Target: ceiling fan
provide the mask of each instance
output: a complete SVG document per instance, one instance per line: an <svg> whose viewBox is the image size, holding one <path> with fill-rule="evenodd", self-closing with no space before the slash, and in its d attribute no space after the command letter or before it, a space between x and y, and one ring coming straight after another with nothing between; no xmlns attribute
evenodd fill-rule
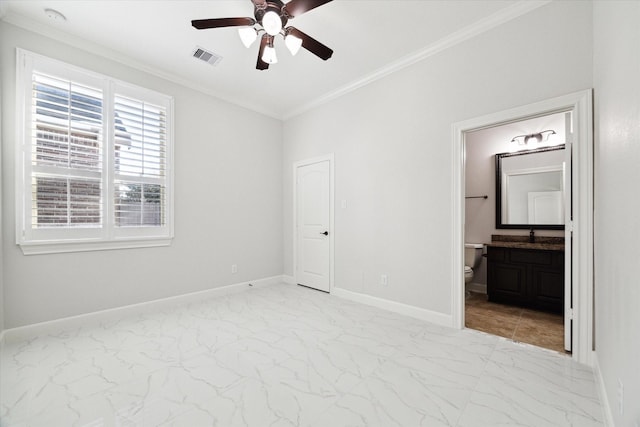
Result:
<svg viewBox="0 0 640 427"><path fill-rule="evenodd" d="M317 7L327 3L333 0L292 0L286 3L280 0L251 0L254 6L254 18L222 18L191 20L192 26L199 30L204 29L227 27L240 27L239 32L242 41L247 48L256 40L260 32L265 31L261 38L256 69L261 70L267 70L270 64L276 63L277 59L274 46L274 40L276 35L280 34L284 36L286 46L294 56L302 46L303 47L323 60L329 59L334 51L293 26L286 26L289 20Z"/></svg>

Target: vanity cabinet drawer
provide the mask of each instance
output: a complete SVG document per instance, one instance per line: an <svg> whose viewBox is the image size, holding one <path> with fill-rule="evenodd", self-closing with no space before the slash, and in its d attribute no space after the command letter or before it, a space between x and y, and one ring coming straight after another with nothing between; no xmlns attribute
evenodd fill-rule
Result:
<svg viewBox="0 0 640 427"><path fill-rule="evenodd" d="M510 256L510 262L517 263L535 264L548 265L552 265L552 252L540 250L532 250L514 249L509 250Z"/></svg>

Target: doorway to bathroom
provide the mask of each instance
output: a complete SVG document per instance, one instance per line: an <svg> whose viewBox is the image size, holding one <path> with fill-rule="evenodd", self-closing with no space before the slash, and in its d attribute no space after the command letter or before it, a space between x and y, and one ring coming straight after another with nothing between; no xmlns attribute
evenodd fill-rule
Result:
<svg viewBox="0 0 640 427"><path fill-rule="evenodd" d="M574 360L587 364L593 364L593 177L592 90L579 92L453 124L452 167L452 210L454 218L452 232L454 245L452 253L452 273L454 284L452 295L452 317L454 327L465 328L465 301L464 242L485 243L484 271L481 263L477 273L498 281L497 293L489 291L495 297L493 302L522 309L542 309L546 312L560 311L565 323L563 329ZM494 214L500 210L496 203L496 197L503 201L496 182L505 180L494 174L487 190L475 195L477 188L467 188L465 172L469 156L466 145L473 132L526 122L538 118L544 120L556 114L567 116L568 112L570 120L564 137L568 162L563 173L571 179L568 185L572 191L566 204L570 216L565 216L564 237L545 235L549 230L542 231L533 226L533 243L555 244L564 239L564 245L553 246L532 258L526 258L521 245L529 245L530 229L520 229L519 235L511 237L518 227L511 227L507 219L503 223L504 227L494 226L497 239L486 241L471 242L465 234L467 204L486 204L486 210L493 206ZM537 145L558 138L558 129L553 133L541 128L504 136L513 145ZM562 276L567 284L563 309L557 310L557 279ZM490 169L496 165L498 154L506 154L501 159L512 157L508 149L484 160ZM531 297L533 301L518 300L517 289L522 290L520 298ZM493 261L498 268L492 273L487 261ZM552 194L545 202L553 203L558 198ZM564 258L556 252L564 248ZM506 180L507 187L520 179L512 181ZM473 284L470 290L482 290ZM501 212L507 218L512 213ZM520 312L519 318L528 317ZM510 338L518 337L514 332ZM496 217L493 221L503 221ZM508 169L514 165L503 166Z"/></svg>
<svg viewBox="0 0 640 427"><path fill-rule="evenodd" d="M565 217L571 221L571 199L570 154L566 146L566 135L571 132L571 112L559 112L467 132L465 136L465 321L465 327L560 352L571 352L570 328L570 322L565 329L565 295L570 298L570 280L565 280L570 263L565 263Z"/></svg>

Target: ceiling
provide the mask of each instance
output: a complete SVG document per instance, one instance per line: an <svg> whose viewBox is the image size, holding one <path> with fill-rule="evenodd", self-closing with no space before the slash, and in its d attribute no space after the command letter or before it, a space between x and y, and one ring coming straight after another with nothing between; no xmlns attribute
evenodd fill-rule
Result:
<svg viewBox="0 0 640 427"><path fill-rule="evenodd" d="M371 79L396 65L400 66L411 58L461 34L474 34L473 29L495 21L497 16L507 16L510 10L527 2L511 0L408 0L335 0L288 22L333 49L333 57L325 62L303 49L293 58L279 36L275 41L279 62L265 71L255 70L258 42L247 49L242 44L235 28L196 30L189 24L192 19L227 17L253 17L253 6L250 0L210 1L169 0L153 1L54 0L0 1L0 12L6 21L85 48L97 50L99 54L118 60L231 102L277 118L289 117L311 106ZM191 57L197 45L224 57L217 65L213 66ZM66 16L66 21L50 19L44 12L45 7L54 9Z"/></svg>

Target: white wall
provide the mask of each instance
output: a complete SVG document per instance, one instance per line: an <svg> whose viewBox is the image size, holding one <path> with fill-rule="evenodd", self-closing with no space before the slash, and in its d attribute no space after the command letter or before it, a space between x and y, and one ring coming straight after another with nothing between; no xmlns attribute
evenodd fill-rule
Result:
<svg viewBox="0 0 640 427"><path fill-rule="evenodd" d="M592 87L591 4L587 2L553 2L534 11L338 99L285 122L284 129L284 265L286 274L292 274L292 162L331 152L335 153L336 202L335 235L335 282L338 287L403 303L450 315L452 278L451 145L451 125L456 122ZM380 274L388 274L389 284L386 288L379 285ZM347 209L340 208L341 200L347 200ZM553 66L531 66L539 61Z"/></svg>
<svg viewBox="0 0 640 427"><path fill-rule="evenodd" d="M4 285L3 287L4 279L4 267L3 244L4 239L3 228L3 192L1 183L5 181L5 179L2 164L3 155L2 144L3 114L2 116L3 106L0 101L0 334L4 329ZM2 100L2 85L0 85L0 100Z"/></svg>
<svg viewBox="0 0 640 427"><path fill-rule="evenodd" d="M564 114L555 114L547 116L525 120L500 126L469 132L465 136L465 194L469 196L488 195L488 199L465 199L465 241L471 243L490 243L492 234L528 236L530 230L495 229L496 194L495 189L495 154L534 148L538 147L523 146L510 142L514 136L533 133L553 128L558 133L554 136L559 141L564 141L565 137L564 120ZM472 283L486 285L486 259L483 258L480 266L474 272ZM550 230L536 230L535 235L540 236L564 236L564 231Z"/></svg>
<svg viewBox="0 0 640 427"><path fill-rule="evenodd" d="M640 62L640 2L597 1L594 7L594 63L596 135L595 158L596 162L595 201L595 311L596 351L616 426L634 426L640 424L640 376L637 371L640 358L640 284L638 277L639 241L640 231L638 185L640 181ZM618 380L622 381L624 389L624 415L618 411Z"/></svg>
<svg viewBox="0 0 640 427"><path fill-rule="evenodd" d="M0 22L0 51L2 79L3 205L5 326L9 328L84 313L282 274L282 122L238 107L126 66ZM105 251L88 253L24 256L15 244L14 213L15 50L17 46L174 96L175 102L175 237L171 247ZM230 267L235 263L239 273L232 275Z"/></svg>

